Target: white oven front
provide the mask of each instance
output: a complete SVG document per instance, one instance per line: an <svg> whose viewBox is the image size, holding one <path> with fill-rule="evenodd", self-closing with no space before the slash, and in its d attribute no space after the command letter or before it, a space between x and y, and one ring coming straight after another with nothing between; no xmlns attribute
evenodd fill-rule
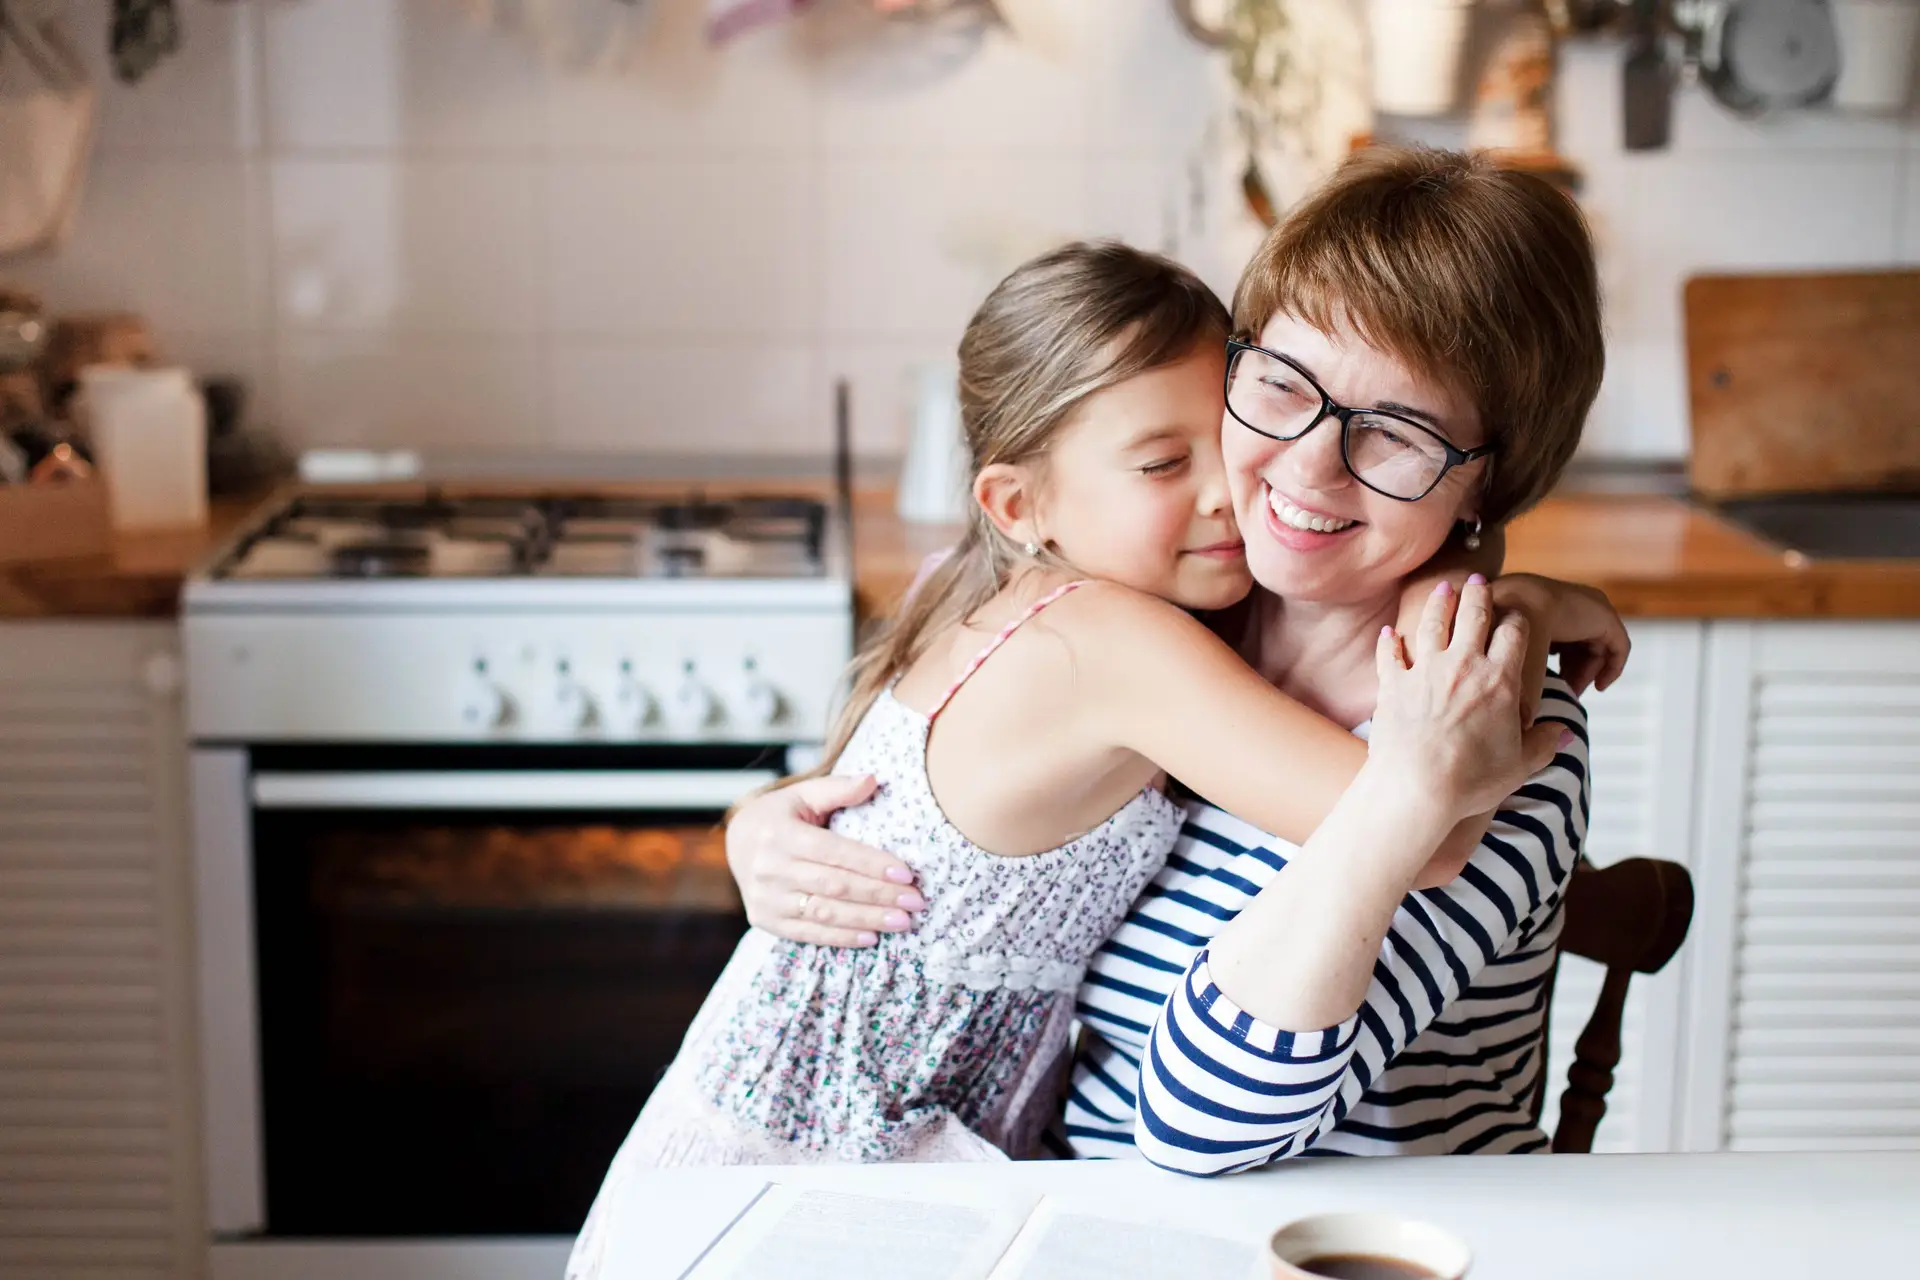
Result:
<svg viewBox="0 0 1920 1280"><path fill-rule="evenodd" d="M215 1277L554 1277L610 1158L746 925L724 859L718 824L728 805L799 762L784 745L721 744L629 745L469 744L440 745L204 745L192 755L208 1205Z"/></svg>

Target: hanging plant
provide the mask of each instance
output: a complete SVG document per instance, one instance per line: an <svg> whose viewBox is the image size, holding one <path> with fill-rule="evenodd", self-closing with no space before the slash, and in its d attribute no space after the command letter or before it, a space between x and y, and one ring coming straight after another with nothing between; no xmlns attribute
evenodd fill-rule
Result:
<svg viewBox="0 0 1920 1280"><path fill-rule="evenodd" d="M1237 91L1236 116L1245 142L1255 153L1272 148L1297 153L1302 151L1320 100L1318 79L1296 50L1296 29L1290 0L1235 0L1228 13L1224 36L1229 72Z"/></svg>
<svg viewBox="0 0 1920 1280"><path fill-rule="evenodd" d="M1248 159L1243 184L1250 209L1271 226L1281 209L1345 158L1351 139L1370 127L1362 29L1349 0L1227 0L1217 36L1235 92L1234 120Z"/></svg>

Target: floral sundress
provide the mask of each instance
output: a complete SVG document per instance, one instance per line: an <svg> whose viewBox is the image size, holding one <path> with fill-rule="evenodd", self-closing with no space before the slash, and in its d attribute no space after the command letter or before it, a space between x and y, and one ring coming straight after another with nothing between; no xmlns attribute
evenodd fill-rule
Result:
<svg viewBox="0 0 1920 1280"><path fill-rule="evenodd" d="M886 692L877 699L834 766L840 775L872 774L880 784L871 802L836 814L830 826L841 835L887 850L914 868L928 905L913 933L883 935L872 949L847 949L788 942L754 928L743 938L614 1161L569 1262L569 1278L597 1272L605 1209L632 1168L664 1165L998 1159L1030 1155L1056 1107L1076 989L1089 959L1163 863L1179 831L1182 809L1157 790L1143 789L1098 827L1051 851L1017 858L992 854L969 841L940 811L927 777L926 748L933 721L962 684L1021 624L1080 583L1070 583L1040 600L984 647L930 713L916 712Z"/></svg>

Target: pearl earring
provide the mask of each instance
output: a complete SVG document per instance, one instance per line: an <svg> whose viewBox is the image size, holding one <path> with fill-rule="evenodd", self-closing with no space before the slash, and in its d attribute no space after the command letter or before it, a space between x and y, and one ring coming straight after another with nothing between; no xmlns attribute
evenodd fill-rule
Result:
<svg viewBox="0 0 1920 1280"><path fill-rule="evenodd" d="M1033 541L1029 541L1024 544L1023 549L1026 555L1031 558L1037 558L1040 554L1041 549L1039 544Z"/></svg>
<svg viewBox="0 0 1920 1280"><path fill-rule="evenodd" d="M1472 528L1464 538L1464 545L1467 550L1472 551L1478 550L1482 544L1481 532L1483 527L1480 519L1475 518Z"/></svg>

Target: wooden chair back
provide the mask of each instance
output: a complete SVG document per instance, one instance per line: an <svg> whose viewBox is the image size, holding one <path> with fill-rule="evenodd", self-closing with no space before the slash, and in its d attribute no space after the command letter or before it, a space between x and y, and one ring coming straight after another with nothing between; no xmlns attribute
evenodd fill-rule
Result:
<svg viewBox="0 0 1920 1280"><path fill-rule="evenodd" d="M1587 958L1605 966L1605 980L1591 1016L1578 1039L1551 1146L1554 1152L1590 1152L1620 1057L1624 1007L1632 974L1658 972L1676 955L1687 936L1695 903L1692 882L1688 869L1674 862L1635 857L1599 869L1583 860L1576 868L1566 893L1561 952ZM1536 1116L1544 1099L1546 1075L1543 1069Z"/></svg>

